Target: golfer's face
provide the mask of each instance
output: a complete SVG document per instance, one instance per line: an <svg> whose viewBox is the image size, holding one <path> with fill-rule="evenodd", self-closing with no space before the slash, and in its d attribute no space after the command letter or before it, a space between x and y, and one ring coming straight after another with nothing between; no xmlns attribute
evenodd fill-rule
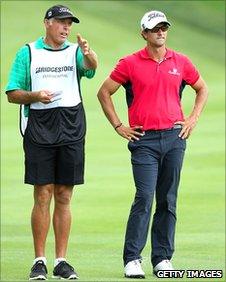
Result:
<svg viewBox="0 0 226 282"><path fill-rule="evenodd" d="M167 35L168 26L163 24L159 24L152 29L144 32L144 35L147 41L147 42L156 47L160 47L164 45L166 41Z"/></svg>
<svg viewBox="0 0 226 282"><path fill-rule="evenodd" d="M49 37L57 44L62 45L68 37L70 33L72 25L72 20L69 18L65 19L54 19L46 26L46 30Z"/></svg>

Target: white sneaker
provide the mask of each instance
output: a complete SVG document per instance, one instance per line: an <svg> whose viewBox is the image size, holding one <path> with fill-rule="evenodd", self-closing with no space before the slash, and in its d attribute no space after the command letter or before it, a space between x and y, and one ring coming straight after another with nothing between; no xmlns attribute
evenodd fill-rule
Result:
<svg viewBox="0 0 226 282"><path fill-rule="evenodd" d="M174 270L174 269L170 261L168 260L163 260L155 266L153 270L153 272L155 275L158 271L163 270Z"/></svg>
<svg viewBox="0 0 226 282"><path fill-rule="evenodd" d="M138 260L134 260L127 263L124 269L125 273L125 277L130 278L145 278L145 274L141 267L141 264L139 260L137 259Z"/></svg>

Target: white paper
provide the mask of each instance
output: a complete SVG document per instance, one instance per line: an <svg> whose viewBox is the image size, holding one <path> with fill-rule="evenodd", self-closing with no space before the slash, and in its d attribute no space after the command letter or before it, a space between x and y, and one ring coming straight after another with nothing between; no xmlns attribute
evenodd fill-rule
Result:
<svg viewBox="0 0 226 282"><path fill-rule="evenodd" d="M53 97L51 100L51 102L54 102L62 99L62 96L61 96L63 92L64 91L54 91L56 92L52 92L51 94Z"/></svg>

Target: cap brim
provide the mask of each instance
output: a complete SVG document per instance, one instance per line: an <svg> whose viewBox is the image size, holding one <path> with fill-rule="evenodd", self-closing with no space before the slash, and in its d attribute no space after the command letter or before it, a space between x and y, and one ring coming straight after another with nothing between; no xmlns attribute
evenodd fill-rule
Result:
<svg viewBox="0 0 226 282"><path fill-rule="evenodd" d="M79 23L80 22L79 19L73 16L64 15L58 16L57 16L53 18L64 19L68 18L73 19L71 20L75 23Z"/></svg>
<svg viewBox="0 0 226 282"><path fill-rule="evenodd" d="M166 21L163 21L158 23L164 23L169 25L170 26L171 26L170 22Z"/></svg>

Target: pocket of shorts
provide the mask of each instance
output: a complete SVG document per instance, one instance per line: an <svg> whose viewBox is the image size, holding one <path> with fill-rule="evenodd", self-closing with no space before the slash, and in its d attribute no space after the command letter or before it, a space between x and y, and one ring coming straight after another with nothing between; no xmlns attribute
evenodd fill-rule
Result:
<svg viewBox="0 0 226 282"><path fill-rule="evenodd" d="M132 152L134 149L135 151L136 145L136 143L134 143L138 141L131 142L133 141L129 141L127 145L129 151Z"/></svg>
<svg viewBox="0 0 226 282"><path fill-rule="evenodd" d="M186 139L182 139L182 138L178 136L177 141L177 143L181 146L179 147L183 147L181 148L185 150L186 148L186 142L187 144Z"/></svg>

